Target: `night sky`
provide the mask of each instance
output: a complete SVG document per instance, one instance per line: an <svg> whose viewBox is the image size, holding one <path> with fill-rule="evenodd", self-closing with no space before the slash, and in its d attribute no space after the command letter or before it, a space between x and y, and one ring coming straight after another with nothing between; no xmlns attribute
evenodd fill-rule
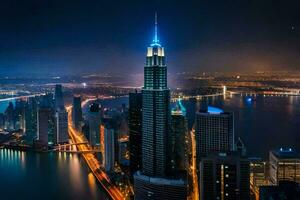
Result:
<svg viewBox="0 0 300 200"><path fill-rule="evenodd" d="M248 0L190 1L186 0L145 1L124 0L116 1L110 0L102 1L84 0L80 1L56 0L0 0L0 75L20 75L24 74L45 75L104 73L120 74L125 73L142 73L144 67L146 48L152 41L154 30L154 12L158 12L159 37L166 50L168 70L172 72L192 71L196 72L211 71L242 71L269 70L300 70L300 4L298 0Z"/></svg>

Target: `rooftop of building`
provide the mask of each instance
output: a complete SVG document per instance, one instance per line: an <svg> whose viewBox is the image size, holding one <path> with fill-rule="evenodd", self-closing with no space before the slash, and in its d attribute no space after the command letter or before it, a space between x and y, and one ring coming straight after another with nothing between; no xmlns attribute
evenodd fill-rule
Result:
<svg viewBox="0 0 300 200"><path fill-rule="evenodd" d="M294 158L300 159L300 154L298 152L291 148L281 148L274 150L270 151L270 153L271 153L275 156L279 158L285 159L289 159Z"/></svg>
<svg viewBox="0 0 300 200"><path fill-rule="evenodd" d="M184 186L186 183L186 181L182 179L165 178L161 177L151 177L143 174L139 171L138 170L134 176L139 179L150 183L152 184L159 185L167 185L180 186Z"/></svg>
<svg viewBox="0 0 300 200"><path fill-rule="evenodd" d="M212 115L228 115L233 113L231 112L227 112L219 108L211 106L207 106L206 109L199 109L201 110L196 113L207 115L205 114Z"/></svg>

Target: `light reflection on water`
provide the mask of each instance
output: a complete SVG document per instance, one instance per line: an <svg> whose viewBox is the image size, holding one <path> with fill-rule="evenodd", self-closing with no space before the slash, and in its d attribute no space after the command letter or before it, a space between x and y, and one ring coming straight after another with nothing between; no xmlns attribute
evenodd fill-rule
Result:
<svg viewBox="0 0 300 200"><path fill-rule="evenodd" d="M83 160L81 160L80 155L74 154L73 155L64 153L39 153L27 152L5 149L0 149L0 175L1 179L0 184L0 188L1 200L22 199L31 199L29 200L41 199L108 199L106 195L87 168Z"/></svg>

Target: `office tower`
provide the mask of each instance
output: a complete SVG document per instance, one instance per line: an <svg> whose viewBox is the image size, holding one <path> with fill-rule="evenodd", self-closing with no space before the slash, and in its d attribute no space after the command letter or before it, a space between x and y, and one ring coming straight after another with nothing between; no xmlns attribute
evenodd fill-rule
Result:
<svg viewBox="0 0 300 200"><path fill-rule="evenodd" d="M185 154L186 154L186 143L187 137L186 139L187 133L187 121L185 115L185 109L182 105L180 100L179 100L176 107L172 110L171 115L171 128L170 135L168 138L168 165L169 173L177 173L180 171L184 171L186 168L186 164L187 162Z"/></svg>
<svg viewBox="0 0 300 200"><path fill-rule="evenodd" d="M55 142L55 136L56 132L55 123L55 104L54 97L53 93L48 93L40 97L39 106L38 104L39 109L46 110L48 109L50 114L49 113L48 128L48 145L53 145ZM43 141L40 140L38 143L43 146Z"/></svg>
<svg viewBox="0 0 300 200"><path fill-rule="evenodd" d="M88 115L89 127L89 141L91 146L96 147L100 147L100 128L101 122L100 109L100 105L97 103L93 103L90 107Z"/></svg>
<svg viewBox="0 0 300 200"><path fill-rule="evenodd" d="M82 114L81 101L81 97L79 96L74 96L73 99L73 104L72 117L74 128L81 131L81 128L83 120Z"/></svg>
<svg viewBox="0 0 300 200"><path fill-rule="evenodd" d="M24 133L25 125L25 109L26 101L25 101L22 99L17 99L15 103L14 115L15 121L15 129L18 130L22 130L23 134Z"/></svg>
<svg viewBox="0 0 300 200"><path fill-rule="evenodd" d="M268 171L267 163L260 158L249 158L250 166L250 185L251 195L253 195L253 199L259 200L259 187L268 185L267 175Z"/></svg>
<svg viewBox="0 0 300 200"><path fill-rule="evenodd" d="M136 200L150 200L166 199L170 200L174 199L186 199L187 192L186 187L186 182L180 177L176 178L178 179L167 177L167 140L169 135L171 114L170 109L170 91L167 85L167 68L165 62L165 57L164 50L159 41L157 35L157 20L155 26L155 36L152 44L147 49L146 64L144 68L144 86L142 90L142 171L137 171L134 175L134 191Z"/></svg>
<svg viewBox="0 0 300 200"><path fill-rule="evenodd" d="M25 125L26 143L31 145L32 143L33 145L33 141L37 136L37 112L38 106L37 101L37 97L32 97L28 99L26 104L25 107Z"/></svg>
<svg viewBox="0 0 300 200"><path fill-rule="evenodd" d="M115 151L114 145L115 147L114 141L115 143L114 136L114 129L113 129L108 126L106 126L104 132L104 166L106 171L112 171L114 166L115 160L115 155L114 157Z"/></svg>
<svg viewBox="0 0 300 200"><path fill-rule="evenodd" d="M202 110L196 113L196 125L195 129L196 145L197 162L199 162L201 158L206 156L212 152L223 152L232 151L234 148L234 122L233 113L224 112L223 110L216 108L208 106L207 111Z"/></svg>
<svg viewBox="0 0 300 200"><path fill-rule="evenodd" d="M14 106L12 102L9 102L9 104L5 111L5 129L9 130L13 130L15 129L15 125L14 110Z"/></svg>
<svg viewBox="0 0 300 200"><path fill-rule="evenodd" d="M269 170L270 180L271 184L277 185L281 180L288 180L300 183L300 154L294 151L293 149L289 148L279 148L281 149L270 151L269 154L269 166L270 164Z"/></svg>
<svg viewBox="0 0 300 200"><path fill-rule="evenodd" d="M134 93L129 93L129 122L128 120L129 128L129 141L130 161L130 173L133 175L137 170L141 169L142 159L142 93L138 93L137 91Z"/></svg>
<svg viewBox="0 0 300 200"><path fill-rule="evenodd" d="M144 68L144 86L142 90L142 107L143 111L142 136L142 153L143 171L146 175L153 176L164 176L166 171L166 147L170 124L170 91L167 85L167 68L165 62L164 48L160 45L156 33L153 42L147 50L146 64Z"/></svg>
<svg viewBox="0 0 300 200"><path fill-rule="evenodd" d="M51 125L50 123L51 119L51 115L52 113L50 108L46 108L42 107L38 109L37 118L37 139L40 145L41 145L44 147L48 147L48 139L50 129L49 129Z"/></svg>
<svg viewBox="0 0 300 200"><path fill-rule="evenodd" d="M300 184L293 181L279 181L279 183L278 185L268 186L261 186L259 189L259 200L299 200L300 196Z"/></svg>
<svg viewBox="0 0 300 200"><path fill-rule="evenodd" d="M55 118L56 122L55 124L56 126L55 143L60 144L64 143L68 143L68 138L69 140L68 133L68 112L64 109L60 109L62 110L57 110L55 114Z"/></svg>
<svg viewBox="0 0 300 200"><path fill-rule="evenodd" d="M203 158L200 162L200 175L199 179L200 187L200 199L211 200L209 199L232 200L249 200L250 196L249 189L249 161L245 158L240 157L239 152L232 152L228 153L213 153Z"/></svg>
<svg viewBox="0 0 300 200"><path fill-rule="evenodd" d="M64 109L64 102L62 89L62 85L58 84L56 84L55 87L55 109L57 110L61 109L60 110Z"/></svg>

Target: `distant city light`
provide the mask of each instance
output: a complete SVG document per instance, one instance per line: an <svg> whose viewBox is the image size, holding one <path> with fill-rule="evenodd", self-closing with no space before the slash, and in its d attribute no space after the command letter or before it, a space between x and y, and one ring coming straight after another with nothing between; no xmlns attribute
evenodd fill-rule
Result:
<svg viewBox="0 0 300 200"><path fill-rule="evenodd" d="M82 87L86 88L87 84L85 82L81 84L84 86Z"/></svg>

